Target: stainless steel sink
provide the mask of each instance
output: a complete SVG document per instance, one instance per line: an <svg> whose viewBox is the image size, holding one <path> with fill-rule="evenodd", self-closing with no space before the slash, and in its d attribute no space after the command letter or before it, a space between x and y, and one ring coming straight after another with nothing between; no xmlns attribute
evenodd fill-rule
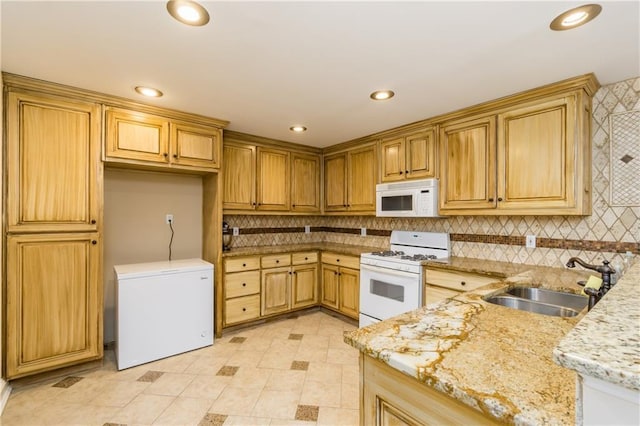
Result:
<svg viewBox="0 0 640 426"><path fill-rule="evenodd" d="M562 292L540 288L528 287L514 287L505 293L511 295L524 299L537 302L564 307L575 310L579 312L587 306L588 302L588 297L577 294Z"/></svg>
<svg viewBox="0 0 640 426"><path fill-rule="evenodd" d="M550 316L571 317L578 315L588 304L588 298L580 295L532 287L517 287L507 290L506 292L491 296L485 299L487 302L511 308Z"/></svg>

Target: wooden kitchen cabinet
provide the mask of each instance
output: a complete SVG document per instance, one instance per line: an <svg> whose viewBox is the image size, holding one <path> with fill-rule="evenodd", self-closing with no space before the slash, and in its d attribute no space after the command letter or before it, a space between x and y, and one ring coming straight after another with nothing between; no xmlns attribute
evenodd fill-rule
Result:
<svg viewBox="0 0 640 426"><path fill-rule="evenodd" d="M291 210L295 212L320 212L320 155L306 154L291 152Z"/></svg>
<svg viewBox="0 0 640 426"><path fill-rule="evenodd" d="M456 271L446 271L426 268L424 272L424 280L423 303L425 305L438 302L445 299L457 296L460 293L474 290L482 286L502 280L501 278Z"/></svg>
<svg viewBox="0 0 640 426"><path fill-rule="evenodd" d="M396 370L382 362L361 353L360 358L360 380L361 412L360 425L394 425L398 426L443 425L455 424L462 425L491 425L498 424L495 420L468 406L442 393L437 391L413 378Z"/></svg>
<svg viewBox="0 0 640 426"><path fill-rule="evenodd" d="M4 363L5 378L13 379L102 358L102 324L103 318L102 293L102 240L103 170L100 155L101 115L98 103L47 91L40 82L34 83L12 76L5 76L6 111L5 122L7 159L5 164L6 206L5 220L6 226L6 341Z"/></svg>
<svg viewBox="0 0 640 426"><path fill-rule="evenodd" d="M261 316L274 314L287 311L291 308L291 277L292 273L290 267L280 267L278 268L263 269L261 272L262 276L261 283Z"/></svg>
<svg viewBox="0 0 640 426"><path fill-rule="evenodd" d="M290 154L288 151L259 147L257 149L257 193L256 197L258 210L281 211L286 211L290 210L290 195L289 186L290 180L289 176L290 170Z"/></svg>
<svg viewBox="0 0 640 426"><path fill-rule="evenodd" d="M108 106L105 113L106 119L105 161L109 162L168 167L174 168L207 171L219 170L222 133L221 128L177 121L161 116Z"/></svg>
<svg viewBox="0 0 640 426"><path fill-rule="evenodd" d="M352 318L359 319L359 289L360 283L359 262L359 258L354 256L342 255L330 252L324 252L322 255L322 290L321 303L325 306L338 311Z"/></svg>
<svg viewBox="0 0 640 426"><path fill-rule="evenodd" d="M305 307L314 305L318 303L318 256L317 252L292 253L292 261L291 306L292 309Z"/></svg>
<svg viewBox="0 0 640 426"><path fill-rule="evenodd" d="M29 94L10 90L7 95L6 118L6 160L7 191L6 232L80 232L97 231L102 217L102 166L100 160L100 133L101 125L99 105L91 103L41 94Z"/></svg>
<svg viewBox="0 0 640 426"><path fill-rule="evenodd" d="M440 176L440 213L446 215L452 214L527 215L582 215L590 213L590 97L582 90L574 90L518 103L489 115L462 118L443 123L440 128L441 165Z"/></svg>
<svg viewBox="0 0 640 426"><path fill-rule="evenodd" d="M225 133L223 153L223 209L230 214L283 214L318 214L321 209L320 170L322 154L318 149L291 144L265 138L230 131Z"/></svg>
<svg viewBox="0 0 640 426"><path fill-rule="evenodd" d="M101 281L101 246L99 233L58 233L54 234L33 234L11 235L7 236L6 333L6 378L13 379L66 366L101 358L103 353L102 328L102 303L103 299Z"/></svg>
<svg viewBox="0 0 640 426"><path fill-rule="evenodd" d="M324 158L325 212L345 211L354 212L375 212L376 204L375 195L375 186L377 182L376 171L376 151L374 143L361 147L355 148L345 152L328 155Z"/></svg>
<svg viewBox="0 0 640 426"><path fill-rule="evenodd" d="M381 178L381 182L390 182L399 181L407 179L428 178L436 177L436 142L435 131L432 127L425 130L409 134L386 139L381 141L380 148L381 156L380 160Z"/></svg>
<svg viewBox="0 0 640 426"><path fill-rule="evenodd" d="M255 197L256 171L256 147L252 145L225 142L223 150L223 208L231 210L254 210L256 205Z"/></svg>
<svg viewBox="0 0 640 426"><path fill-rule="evenodd" d="M224 313L223 317L225 326L231 325L257 319L260 317L261 289L260 256L251 256L249 257L240 257L228 258L224 260L223 294L224 294Z"/></svg>

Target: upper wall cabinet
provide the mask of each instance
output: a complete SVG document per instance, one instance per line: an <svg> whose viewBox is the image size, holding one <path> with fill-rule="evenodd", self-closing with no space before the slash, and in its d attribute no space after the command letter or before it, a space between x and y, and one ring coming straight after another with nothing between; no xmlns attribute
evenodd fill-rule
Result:
<svg viewBox="0 0 640 426"><path fill-rule="evenodd" d="M252 211L262 213L274 212L305 213L320 213L320 190L319 185L321 156L317 154L288 150L284 144L270 146L239 142L245 138L250 142L258 138L231 132L233 140L229 139L224 142L223 155L223 207L226 214L234 211L245 213Z"/></svg>
<svg viewBox="0 0 640 426"><path fill-rule="evenodd" d="M429 128L425 130L382 140L380 146L380 173L382 182L390 182L408 179L427 178L436 176L435 168L437 163L436 158L436 147L435 132L433 128Z"/></svg>
<svg viewBox="0 0 640 426"><path fill-rule="evenodd" d="M220 167L221 129L215 127L189 123L173 120L160 116L114 107L106 107L105 161L109 162L131 164L146 166L167 167L198 171L215 171Z"/></svg>
<svg viewBox="0 0 640 426"><path fill-rule="evenodd" d="M344 152L325 155L324 161L325 207L325 212L375 212L375 186L377 182L376 173L377 161L375 144L368 144L363 146L354 148Z"/></svg>
<svg viewBox="0 0 640 426"><path fill-rule="evenodd" d="M590 112L591 98L581 89L519 103L490 115L463 118L443 123L440 128L441 168L440 214L444 214L581 215L590 214Z"/></svg>
<svg viewBox="0 0 640 426"><path fill-rule="evenodd" d="M98 104L42 94L32 94L9 91L7 95L6 120L7 148L7 209L7 232L17 232L96 231L101 217L102 199L102 168L100 160L100 108Z"/></svg>

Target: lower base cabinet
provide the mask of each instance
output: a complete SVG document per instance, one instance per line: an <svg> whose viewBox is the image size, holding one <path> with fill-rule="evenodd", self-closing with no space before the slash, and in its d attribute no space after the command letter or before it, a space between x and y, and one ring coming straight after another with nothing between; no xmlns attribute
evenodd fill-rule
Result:
<svg viewBox="0 0 640 426"><path fill-rule="evenodd" d="M68 234L47 234L15 235L7 237L6 333L6 378L12 379L101 358L103 353L102 325L101 246L98 233L72 233Z"/></svg>
<svg viewBox="0 0 640 426"><path fill-rule="evenodd" d="M494 420L450 397L437 391L398 371L380 361L361 353L360 358L361 407L360 426L374 425L378 426L387 425L401 426L434 425L456 424L463 425L488 425L499 424Z"/></svg>
<svg viewBox="0 0 640 426"><path fill-rule="evenodd" d="M426 268L424 275L423 305L426 305L438 302L445 299L454 297L461 293L473 290L484 285L500 280L493 277L483 275L461 272L445 271Z"/></svg>
<svg viewBox="0 0 640 426"><path fill-rule="evenodd" d="M322 291L321 300L322 305L331 309L338 311L343 314L354 319L358 319L359 315L360 274L359 271L359 257L343 255L329 252L322 253L322 271L321 275L322 283L321 287Z"/></svg>

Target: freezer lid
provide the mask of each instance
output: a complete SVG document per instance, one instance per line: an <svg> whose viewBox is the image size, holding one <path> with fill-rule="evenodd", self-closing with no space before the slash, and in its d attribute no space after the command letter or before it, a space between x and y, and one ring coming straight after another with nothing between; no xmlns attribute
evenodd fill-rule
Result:
<svg viewBox="0 0 640 426"><path fill-rule="evenodd" d="M178 273L202 271L213 271L213 265L201 259L193 258L195 259L186 259L167 261L119 265L114 266L114 271L118 280L122 280L161 275L169 275Z"/></svg>

